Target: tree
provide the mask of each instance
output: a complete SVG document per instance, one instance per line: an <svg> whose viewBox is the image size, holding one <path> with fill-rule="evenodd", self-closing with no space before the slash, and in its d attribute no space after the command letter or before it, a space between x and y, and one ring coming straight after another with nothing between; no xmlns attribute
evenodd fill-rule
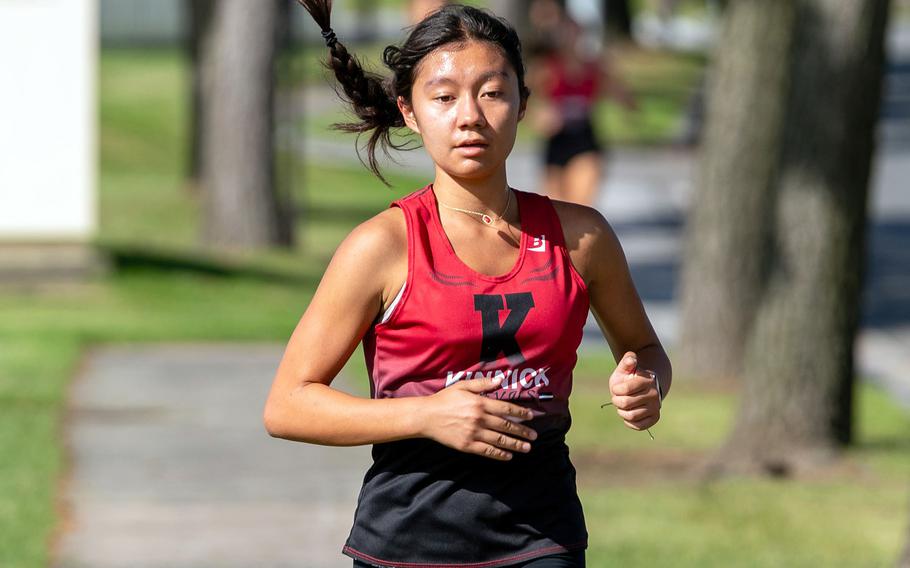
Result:
<svg viewBox="0 0 910 568"><path fill-rule="evenodd" d="M697 181L688 225L680 288L681 326L680 344L673 362L681 374L703 377L737 377L741 372L745 340L758 302L764 270L770 261L765 247L771 225L773 182L777 151L781 141L789 76L786 67L794 31L794 5L791 0L770 0L766 2L732 2L715 53L713 70L709 81L707 119Z"/></svg>
<svg viewBox="0 0 910 568"><path fill-rule="evenodd" d="M881 93L888 0L848 3L837 0L797 0L792 5L789 18L790 54L781 61L787 76L781 112L774 113L773 120L784 119L779 128L779 147L772 148L773 162L763 182L770 188L755 214L767 220L768 230L759 231L769 252L758 256L758 249L742 249L740 255L760 257L758 286L746 286L758 306L744 344L743 397L733 432L717 457L723 468L784 474L825 463L852 439L852 414L854 379L853 346L859 321L869 182ZM731 2L732 15L753 1ZM762 33L769 33L776 22L764 22Z"/></svg>
<svg viewBox="0 0 910 568"><path fill-rule="evenodd" d="M210 27L202 46L202 139L203 241L214 246L255 248L273 245L290 245L293 240L291 206L277 193L274 177L273 123L274 119L274 71L279 23L280 0L253 2L246 0L216 0L212 10Z"/></svg>
<svg viewBox="0 0 910 568"><path fill-rule="evenodd" d="M201 133L202 97L201 48L208 34L214 0L187 0L184 4L185 18L187 25L187 51L190 61L190 75L191 87L190 91L189 152L187 164L187 174L191 182L190 187L195 188L201 174Z"/></svg>

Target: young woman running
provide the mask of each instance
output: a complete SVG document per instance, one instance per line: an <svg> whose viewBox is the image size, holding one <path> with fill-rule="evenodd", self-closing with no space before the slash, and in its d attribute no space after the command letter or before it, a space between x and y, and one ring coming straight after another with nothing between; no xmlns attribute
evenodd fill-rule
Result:
<svg viewBox="0 0 910 568"><path fill-rule="evenodd" d="M540 97L532 111L532 122L543 137L543 156L544 168L542 184L544 193L554 199L592 206L596 204L605 173L608 153L604 142L595 129L594 110L601 98L610 98L621 104L627 113L637 110L637 103L603 53L589 54L582 49L583 30L555 0L535 0L532 4L532 21L539 30L540 44L529 82Z"/></svg>
<svg viewBox="0 0 910 568"><path fill-rule="evenodd" d="M354 229L338 248L312 300L291 337L266 404L263 420L270 435L296 441L339 446L373 444L373 464L365 476L351 533L342 551L358 566L407 567L583 567L587 535L565 437L570 425L568 403L573 367L589 307L594 311L619 364L608 379L615 408L628 427L642 431L658 422L661 393L670 390L671 366L635 291L620 245L607 222L596 210L509 188L505 165L528 99L518 38L508 24L485 11L458 5L444 7L417 24L401 47L387 47L382 58L393 74L387 82L365 73L331 31L328 0L301 0L321 27L330 50L329 63L360 121L348 129L371 133L368 159L376 174L375 145L390 144L389 129L404 126L418 134L435 164L435 180ZM330 383L362 340L372 388L369 400L333 390ZM659 384L644 375L644 369L655 371Z"/></svg>

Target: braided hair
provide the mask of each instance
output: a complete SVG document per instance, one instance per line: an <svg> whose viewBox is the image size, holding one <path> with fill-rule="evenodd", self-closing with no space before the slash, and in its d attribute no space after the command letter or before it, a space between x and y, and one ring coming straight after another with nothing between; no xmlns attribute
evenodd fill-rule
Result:
<svg viewBox="0 0 910 568"><path fill-rule="evenodd" d="M406 143L396 144L391 138L392 129L406 126L397 105L399 95L410 103L413 83L421 61L436 49L449 44L462 44L470 40L484 41L493 44L501 50L516 72L522 101L531 94L525 83L525 70L522 58L520 41L514 29L503 19L481 9L457 4L449 5L431 13L412 28L406 40L400 47L391 45L383 51L383 62L393 73L388 79L365 71L360 63L336 37L330 22L332 0L297 0L319 25L329 51L326 67L333 71L343 93L339 93L352 108L359 121L334 124L335 129L358 134L372 131L367 146L368 160L366 165L384 184L389 185L380 170L376 157L377 145L388 155L389 148L408 150Z"/></svg>

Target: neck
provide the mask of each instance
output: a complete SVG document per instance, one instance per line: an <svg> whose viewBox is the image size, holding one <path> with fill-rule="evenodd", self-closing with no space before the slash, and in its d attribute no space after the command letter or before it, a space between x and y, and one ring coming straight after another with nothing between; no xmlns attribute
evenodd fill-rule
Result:
<svg viewBox="0 0 910 568"><path fill-rule="evenodd" d="M437 168L436 175L433 186L433 190L440 201L448 205L485 212L493 212L498 213L505 207L508 196L507 190L508 186L505 169L492 176L476 179L455 178Z"/></svg>

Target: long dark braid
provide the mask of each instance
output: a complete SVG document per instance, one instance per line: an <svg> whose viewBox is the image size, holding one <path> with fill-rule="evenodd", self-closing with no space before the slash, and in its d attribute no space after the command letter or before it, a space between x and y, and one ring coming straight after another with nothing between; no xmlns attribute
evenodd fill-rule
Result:
<svg viewBox="0 0 910 568"><path fill-rule="evenodd" d="M319 26L330 52L326 66L334 72L337 81L343 92L343 97L352 107L360 122L337 123L332 125L336 129L357 134L373 131L367 144L368 168L387 185L389 184L381 172L376 157L376 148L379 144L387 155L389 147L401 149L404 144L397 144L391 140L391 129L406 125L396 103L396 98L389 93L382 78L375 74L366 72L361 64L336 37L330 23L332 0L297 0L309 12Z"/></svg>

